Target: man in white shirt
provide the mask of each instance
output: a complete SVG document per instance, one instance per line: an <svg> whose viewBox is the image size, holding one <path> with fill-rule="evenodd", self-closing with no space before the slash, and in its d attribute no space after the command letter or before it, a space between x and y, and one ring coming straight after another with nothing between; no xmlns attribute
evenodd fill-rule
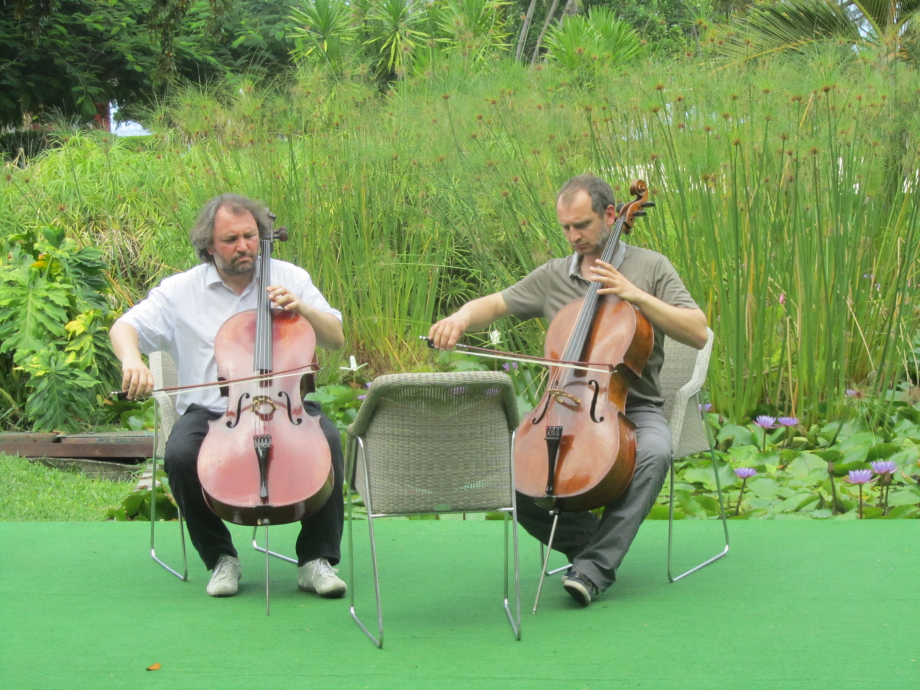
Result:
<svg viewBox="0 0 920 690"><path fill-rule="evenodd" d="M153 376L141 359L141 352L167 351L176 363L181 387L218 381L214 342L218 330L230 316L257 306L260 239L272 227L266 210L249 198L227 193L206 203L189 235L202 263L188 271L167 278L112 326L110 333L113 348L123 367L123 388L130 400L153 392ZM215 388L180 392L176 404L180 416L167 442L164 462L172 492L185 519L192 543L212 575L206 591L212 596L231 596L237 593L241 567L227 525L209 509L204 500L197 471L198 451L209 429L208 421L219 418L227 409L227 399ZM334 474L333 493L320 511L302 520L302 528L296 544L300 589L329 597L341 597L347 589L333 567L339 562L343 520L343 463L339 434L333 423L322 415L317 404L307 402L304 409L312 416L318 416L331 451ZM319 347L339 350L344 344L341 313L330 306L304 270L289 263L271 259L271 286L266 287L273 306L301 314L313 327Z"/></svg>

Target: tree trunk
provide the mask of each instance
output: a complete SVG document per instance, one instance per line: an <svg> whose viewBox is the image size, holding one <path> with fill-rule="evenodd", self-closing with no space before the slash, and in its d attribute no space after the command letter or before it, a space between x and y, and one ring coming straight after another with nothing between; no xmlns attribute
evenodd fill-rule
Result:
<svg viewBox="0 0 920 690"><path fill-rule="evenodd" d="M530 4L523 23L520 34L515 57L515 61L519 61L523 51L529 31L537 0L531 0Z"/></svg>
<svg viewBox="0 0 920 690"><path fill-rule="evenodd" d="M553 0L538 38L532 55L531 65L534 65L539 54L542 42L543 39L555 13L559 0Z"/></svg>

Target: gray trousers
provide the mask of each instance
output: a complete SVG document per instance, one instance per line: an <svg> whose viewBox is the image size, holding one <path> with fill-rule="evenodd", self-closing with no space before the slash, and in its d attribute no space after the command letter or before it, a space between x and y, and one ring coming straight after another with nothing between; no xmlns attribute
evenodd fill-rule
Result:
<svg viewBox="0 0 920 690"><path fill-rule="evenodd" d="M617 571L642 523L654 504L668 471L672 454L670 429L660 407L652 405L627 408L626 415L636 426L637 449L635 474L627 489L616 499L605 507L601 518L590 512L561 513L554 538L553 548L564 554L577 572L584 574L603 592L615 581ZM548 542L553 518L550 512L537 506L529 497L517 494L518 521L530 534L545 544Z"/></svg>

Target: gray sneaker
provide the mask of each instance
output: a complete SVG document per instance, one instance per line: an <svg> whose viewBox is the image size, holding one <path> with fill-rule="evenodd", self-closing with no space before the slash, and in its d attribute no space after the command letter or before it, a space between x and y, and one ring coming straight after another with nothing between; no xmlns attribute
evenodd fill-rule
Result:
<svg viewBox="0 0 920 690"><path fill-rule="evenodd" d="M212 575L207 587L207 594L214 597L227 597L236 595L238 591L238 583L241 577L241 570L240 561L235 557L224 554L219 557L219 559L212 571Z"/></svg>
<svg viewBox="0 0 920 690"><path fill-rule="evenodd" d="M566 591L581 605L585 607L590 605L593 598L599 594L599 590L596 586L588 577L581 573L572 571L564 578L563 585Z"/></svg>
<svg viewBox="0 0 920 690"><path fill-rule="evenodd" d="M298 582L299 589L306 592L314 592L325 598L340 598L347 592L347 584L336 576L337 569L333 568L325 558L320 558L308 562L298 568L299 577Z"/></svg>

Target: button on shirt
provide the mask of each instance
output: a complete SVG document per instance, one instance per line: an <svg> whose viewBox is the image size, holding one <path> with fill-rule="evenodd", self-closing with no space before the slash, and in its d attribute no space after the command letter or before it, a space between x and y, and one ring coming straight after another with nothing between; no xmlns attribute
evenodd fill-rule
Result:
<svg viewBox="0 0 920 690"><path fill-rule="evenodd" d="M218 377L214 348L217 332L227 319L236 314L257 307L259 262L254 279L240 296L222 281L213 263L201 264L183 273L166 278L141 301L119 319L133 326L138 333L140 350L145 354L160 350L169 353L176 364L180 386L216 382ZM271 259L271 284L284 286L305 303L322 312L333 314L341 321L341 313L331 307L317 288L306 271L288 262ZM227 409L227 399L221 396L217 388L179 392L176 402L177 412L182 415L193 402L221 415Z"/></svg>

